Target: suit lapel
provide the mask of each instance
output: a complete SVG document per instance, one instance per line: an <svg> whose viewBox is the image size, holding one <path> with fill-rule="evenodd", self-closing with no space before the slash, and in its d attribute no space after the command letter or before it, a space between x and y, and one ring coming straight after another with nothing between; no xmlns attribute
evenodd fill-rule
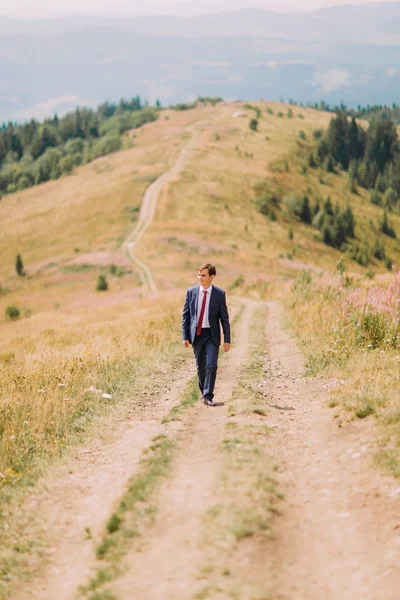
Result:
<svg viewBox="0 0 400 600"><path fill-rule="evenodd" d="M215 287L213 286L211 290L211 292L209 306L208 316L210 316L212 305L212 303L215 298Z"/></svg>
<svg viewBox="0 0 400 600"><path fill-rule="evenodd" d="M200 287L196 286L193 291L193 294L192 298L194 313L196 316L197 318L198 306L198 300L199 288Z"/></svg>

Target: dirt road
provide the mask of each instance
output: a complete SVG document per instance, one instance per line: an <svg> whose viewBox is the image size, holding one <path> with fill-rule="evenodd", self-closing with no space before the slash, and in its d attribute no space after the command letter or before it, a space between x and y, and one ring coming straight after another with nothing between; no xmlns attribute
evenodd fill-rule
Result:
<svg viewBox="0 0 400 600"><path fill-rule="evenodd" d="M330 388L339 382L302 377L302 359L289 332L282 325L282 315L278 304L269 303L266 327L268 350L262 387L267 413L242 419L271 428L268 452L276 470L275 476L279 489L285 495L273 524L272 535L261 553L256 539L247 538L237 544L235 560L242 579L252 578L264 584L264 597L241 590L234 595L228 584L232 575L203 574L199 593L199 573L206 560L213 555L204 543L207 511L215 504L220 483L218 453L228 423L238 419L229 415L227 407L240 370L248 359L253 303L246 302L236 330L237 343L221 363L217 386L218 399L223 405L212 408L199 404L188 410L182 424L174 424L170 432L179 438L179 450L172 474L153 499L158 511L153 524L124 560L125 573L108 587L118 600L178 600L199 598L253 600L264 598L293 600L397 600L400 581L400 487L393 478L381 476L372 466L373 443L366 429L356 422L339 429L326 402ZM64 477L57 477L56 499L64 497L63 503L54 505L53 516L47 514L49 526L58 524L58 538L53 540L53 559L45 575L14 597L19 600L31 598L73 600L78 585L85 581L96 565L92 541L84 539L86 526L94 538L98 537L117 497L151 437L162 430L160 419L163 409L162 398L149 420L125 424L120 438L111 445L92 445L65 466ZM178 374L171 383L170 398L184 383L184 376ZM54 494L37 506L37 510L49 511ZM218 549L219 556L230 552L223 544ZM70 501L65 496L72 485L74 492ZM108 481L113 480L112 493ZM237 488L237 500L242 491Z"/></svg>
<svg viewBox="0 0 400 600"><path fill-rule="evenodd" d="M199 135L199 131L190 129L192 137L180 153L178 159L170 170L162 174L157 180L152 183L146 191L143 198L139 215L138 221L134 229L123 244L122 250L127 257L137 269L143 284L147 287L149 292L153 295L158 295L158 290L151 271L148 266L135 255L135 244L141 237L152 222L160 193L168 182L174 177L179 174L184 166L197 142Z"/></svg>

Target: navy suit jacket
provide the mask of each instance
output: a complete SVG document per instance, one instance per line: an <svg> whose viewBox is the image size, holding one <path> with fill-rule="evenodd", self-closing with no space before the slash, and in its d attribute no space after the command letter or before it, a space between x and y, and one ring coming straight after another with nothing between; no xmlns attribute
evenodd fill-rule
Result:
<svg viewBox="0 0 400 600"><path fill-rule="evenodd" d="M208 318L209 316L210 332L214 343L219 347L221 343L221 338L220 321L223 329L225 343L230 343L230 327L228 309L227 309L225 292L221 289L213 285L210 298ZM199 285L187 289L186 296L182 316L182 340L188 340L193 345L196 336L198 303Z"/></svg>

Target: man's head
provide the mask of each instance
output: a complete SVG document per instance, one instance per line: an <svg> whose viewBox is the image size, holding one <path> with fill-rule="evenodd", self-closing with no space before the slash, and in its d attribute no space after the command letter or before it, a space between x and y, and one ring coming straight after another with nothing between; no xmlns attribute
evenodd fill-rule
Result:
<svg viewBox="0 0 400 600"><path fill-rule="evenodd" d="M205 288L209 288L216 274L216 267L208 263L207 263L202 265L199 269L198 274L198 280L199 284Z"/></svg>

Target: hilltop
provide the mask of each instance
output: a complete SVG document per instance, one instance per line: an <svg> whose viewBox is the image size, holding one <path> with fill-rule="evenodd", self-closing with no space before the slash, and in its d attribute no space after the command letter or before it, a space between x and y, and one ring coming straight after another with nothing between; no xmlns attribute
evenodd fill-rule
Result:
<svg viewBox="0 0 400 600"><path fill-rule="evenodd" d="M54 182L45 183L27 190L6 196L0 201L1 251L0 279L3 289L0 314L3 319L5 304L16 303L35 313L54 303L60 289L64 292L57 302L61 310L80 289L88 288L88 304L92 293L90 286L95 270L123 260L117 253L121 242L135 223L146 186L169 167L195 131L200 135L181 178L172 184L160 199L153 223L137 249L138 256L145 257L162 291L182 286L191 276L200 258L213 255L227 284L254 290L254 294L263 295L277 272L294 273L307 265L331 272L343 253L322 243L317 229L300 221L291 211L290 198L308 196L311 206L330 197L333 205L351 206L356 222L355 239L350 245L370 245L370 270L384 271L383 263L373 257L372 251L383 209L371 203L368 192L360 187L352 194L345 172L337 174L308 166L309 153L317 147L312 131L326 129L333 115L311 109L272 103L238 104L221 103L215 107L200 105L195 109L182 111L162 110L158 121L126 135L132 148L97 159ZM278 192L275 221L259 212L259 199L272 190ZM396 239L384 236L387 253L396 265L399 261L399 250ZM22 255L28 275L26 279L15 278L14 264L17 253ZM118 280L119 285L132 284L136 279L133 273ZM398 214L390 213L389 218L395 230L400 230ZM251 131L248 123L260 113L257 131ZM359 265L350 259L349 269L361 273Z"/></svg>

